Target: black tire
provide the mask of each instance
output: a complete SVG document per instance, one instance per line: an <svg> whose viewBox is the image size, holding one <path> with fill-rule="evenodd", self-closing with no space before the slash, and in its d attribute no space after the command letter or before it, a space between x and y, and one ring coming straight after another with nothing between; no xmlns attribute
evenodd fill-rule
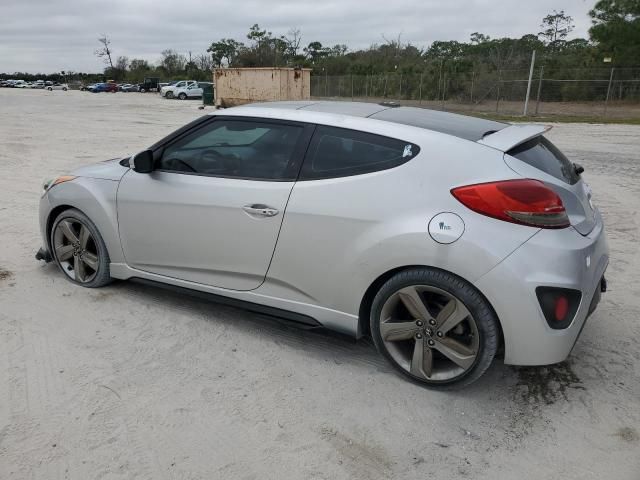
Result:
<svg viewBox="0 0 640 480"><path fill-rule="evenodd" d="M146 89L144 88L140 88L139 91L141 93L146 93Z"/></svg>
<svg viewBox="0 0 640 480"><path fill-rule="evenodd" d="M170 99L172 99L174 97L173 92L170 91L165 94L165 98Z"/></svg>
<svg viewBox="0 0 640 480"><path fill-rule="evenodd" d="M53 90L52 87L48 87L48 91L52 91Z"/></svg>
<svg viewBox="0 0 640 480"><path fill-rule="evenodd" d="M187 97L186 93L183 92L179 94L178 97L181 100L186 100L187 98Z"/></svg>
<svg viewBox="0 0 640 480"><path fill-rule="evenodd" d="M415 383L431 388L446 389L459 388L470 384L482 376L491 364L497 352L499 341L499 333L498 320L491 306L478 290L461 278L453 274L441 270L429 268L414 268L400 272L390 278L379 290L372 303L370 319L370 330L377 349L390 363L401 374ZM433 380L414 375L396 361L389 351L381 335L380 319L383 307L388 300L401 289L414 286L425 286L440 290L457 299L466 307L477 329L478 341L478 347L473 365L461 374L452 378L444 380Z"/></svg>
<svg viewBox="0 0 640 480"><path fill-rule="evenodd" d="M67 91L67 87L65 87L61 90L66 91Z"/></svg>
<svg viewBox="0 0 640 480"><path fill-rule="evenodd" d="M51 252L53 259L58 267L69 281L78 285L89 288L96 288L104 286L112 282L109 265L110 259L105 243L96 226L85 214L78 210L73 208L64 211L58 215L53 223L49 236L51 248ZM70 221L76 224L80 224L88 229L92 240L92 247L95 247L95 254L98 260L98 268L92 273L91 278L84 282L75 280L70 275L58 258L55 246L55 233L59 224L64 221Z"/></svg>

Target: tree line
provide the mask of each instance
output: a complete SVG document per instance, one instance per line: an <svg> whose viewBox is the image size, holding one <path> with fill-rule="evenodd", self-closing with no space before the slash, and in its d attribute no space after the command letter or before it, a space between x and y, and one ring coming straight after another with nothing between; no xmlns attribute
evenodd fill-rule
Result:
<svg viewBox="0 0 640 480"><path fill-rule="evenodd" d="M610 65L623 66L638 66L640 62L640 0L598 0L589 12L592 22L588 38L568 39L574 28L573 18L564 11L554 11L542 19L539 31L516 38L492 38L479 32L473 33L468 41L436 41L424 48L403 41L401 34L392 39L383 37L383 41L365 49L351 50L344 44L327 46L318 41L303 43L301 29L293 28L284 35L276 35L256 24L251 27L243 39L223 38L211 43L205 52L184 54L172 49L162 51L160 61L153 65L148 60L114 55L109 36L103 35L98 39L100 48L93 53L105 61L104 73L92 76L97 80L107 78L123 82L140 82L144 77L153 76L175 80L181 79L210 80L213 67L251 67L284 66L313 68L313 75L371 75L393 72L405 74L416 74L436 69L449 75L472 72L478 74L493 72L508 76L510 71L523 71L528 68L532 50L538 51L538 63L544 64L547 72L561 75L571 69L607 66L603 59L610 59ZM26 79L44 78L57 80L60 75L35 75L19 74ZM67 76L89 79L92 75L66 72Z"/></svg>

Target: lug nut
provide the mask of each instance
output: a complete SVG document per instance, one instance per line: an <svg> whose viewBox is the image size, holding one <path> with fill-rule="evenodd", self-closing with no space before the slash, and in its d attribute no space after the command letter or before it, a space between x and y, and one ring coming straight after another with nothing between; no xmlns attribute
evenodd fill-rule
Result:
<svg viewBox="0 0 640 480"><path fill-rule="evenodd" d="M441 331L437 331L437 333L436 333L438 337L443 337L443 333Z"/></svg>
<svg viewBox="0 0 640 480"><path fill-rule="evenodd" d="M423 322L419 320L416 323L417 326L419 327L423 326Z"/></svg>
<svg viewBox="0 0 640 480"><path fill-rule="evenodd" d="M433 326L434 325L436 325L436 321L434 319L430 319L432 320L429 320L429 324Z"/></svg>
<svg viewBox="0 0 640 480"><path fill-rule="evenodd" d="M419 339L421 339L422 338L422 334L418 333L417 335L416 333L416 338Z"/></svg>
<svg viewBox="0 0 640 480"><path fill-rule="evenodd" d="M430 346L434 346L435 344L435 342L434 341L430 339L428 342L428 343Z"/></svg>

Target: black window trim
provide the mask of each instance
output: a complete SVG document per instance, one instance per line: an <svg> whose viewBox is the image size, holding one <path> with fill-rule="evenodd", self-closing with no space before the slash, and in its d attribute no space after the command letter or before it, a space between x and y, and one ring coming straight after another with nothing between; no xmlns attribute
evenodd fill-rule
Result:
<svg viewBox="0 0 640 480"><path fill-rule="evenodd" d="M323 180L337 178L343 178L374 173L391 169L396 168L405 164L417 157L421 150L420 146L413 142L407 141L397 138L379 134L369 131L323 124L317 124L312 136L309 140L303 162L298 176L297 181L310 181ZM399 162L371 170L350 173L338 172L328 173L324 175L305 178L305 172L311 169L312 156L311 147L318 133L317 128L325 127L368 135L394 141L410 144L417 148L417 152L413 155Z"/></svg>
<svg viewBox="0 0 640 480"><path fill-rule="evenodd" d="M580 181L580 175L575 172L575 166L556 145L543 135L539 135L535 137L515 146L505 153L525 163L529 166L537 169L548 175L569 185L574 185ZM519 154L530 150L541 144L542 144L562 164L562 160L558 159L558 155L552 150L555 149L568 163L567 167L570 168L570 178L567 178L566 173L563 169L563 164L560 168L563 174L561 178L524 160L518 157Z"/></svg>
<svg viewBox="0 0 640 480"><path fill-rule="evenodd" d="M228 179L270 182L294 182L298 180L311 139L315 131L316 125L310 123L263 117L253 117L230 115L207 115L198 119L176 131L155 144L151 148L154 158L154 171L177 174ZM166 148L181 140L187 136L207 127L216 122L225 121L241 121L302 127L302 133L294 149L292 156L286 168L283 178L271 178L231 176L193 172L162 169L157 167Z"/></svg>

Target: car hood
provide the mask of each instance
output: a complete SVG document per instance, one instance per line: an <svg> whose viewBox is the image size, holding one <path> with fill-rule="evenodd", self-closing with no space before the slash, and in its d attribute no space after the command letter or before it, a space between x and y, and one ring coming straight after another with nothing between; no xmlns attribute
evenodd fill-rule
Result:
<svg viewBox="0 0 640 480"><path fill-rule="evenodd" d="M119 181L122 177L130 168L120 165L121 158L116 158L81 167L71 172L71 175L79 177L84 177L108 180Z"/></svg>

